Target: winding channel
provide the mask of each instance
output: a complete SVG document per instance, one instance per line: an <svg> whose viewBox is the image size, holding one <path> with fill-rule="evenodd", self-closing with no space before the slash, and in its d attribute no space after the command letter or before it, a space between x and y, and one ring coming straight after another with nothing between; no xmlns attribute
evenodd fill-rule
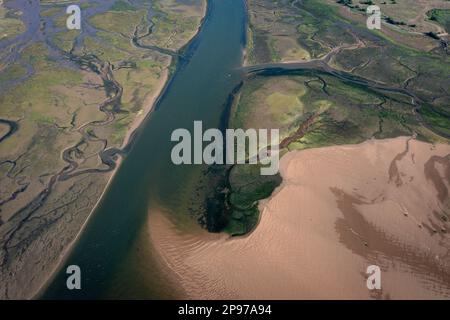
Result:
<svg viewBox="0 0 450 320"><path fill-rule="evenodd" d="M157 102L154 110L134 133L124 149L104 149L99 155L108 168L77 172L77 162L72 159L76 146L66 149L62 154L68 165L50 180L50 185L36 200L35 206L44 200L57 180L65 180L79 174L100 172L112 170L116 165L116 155L121 154L125 158L78 240L49 283L41 298L47 299L132 298L177 298L177 289L170 286L151 249L141 243L139 236L146 224L147 215L160 207L166 208L177 219L181 221L190 215L192 197L205 170L204 166L176 166L171 163L170 155L173 144L169 139L174 129L183 128L193 131L193 121L202 120L204 129L221 127L228 113L230 95L247 79L255 75L270 76L284 74L296 74L331 75L343 81L373 90L399 93L410 97L412 107L417 109L421 100L405 88L396 88L387 86L331 68L328 64L329 58L303 63L269 64L243 68L243 54L246 41L247 9L243 0L230 1L210 0L206 16L200 32L189 45L178 62L176 70ZM115 82L109 64L99 61L92 55L87 62L83 57L72 56L70 60L83 64L94 64L102 78L114 83L114 95L98 106L106 115L106 119L98 123L90 123L77 129L85 140L96 139L87 133L87 127L93 125L104 125L114 120L114 114L106 109L106 105L113 105L115 100L120 98L122 89L119 83ZM80 266L83 276L83 290L67 291L65 266L72 264ZM134 45L179 58L179 54L159 48L142 45L136 31L132 41ZM8 123L10 130L0 141L15 133L12 123Z"/></svg>
<svg viewBox="0 0 450 320"><path fill-rule="evenodd" d="M10 120L4 119L0 119L0 124L4 124L4 125L8 126L8 128L7 132L0 137L0 143L5 140L12 135L18 130L19 126L18 122Z"/></svg>

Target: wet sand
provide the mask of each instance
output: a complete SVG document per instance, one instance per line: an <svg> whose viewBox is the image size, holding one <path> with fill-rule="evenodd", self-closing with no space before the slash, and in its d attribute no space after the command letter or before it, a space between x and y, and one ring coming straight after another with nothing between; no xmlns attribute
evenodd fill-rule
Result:
<svg viewBox="0 0 450 320"><path fill-rule="evenodd" d="M283 183L270 198L259 205L262 212L260 223L254 232L245 237L231 239L227 236L210 234L198 229L190 233L182 232L161 209L149 213L149 232L152 245L186 295L180 298L304 299L415 299L450 298L449 213L450 145L431 145L404 137L389 140L371 140L359 145L331 147L291 152L282 157L280 170L283 177ZM368 290L366 284L366 268L373 263L381 268L381 290Z"/></svg>

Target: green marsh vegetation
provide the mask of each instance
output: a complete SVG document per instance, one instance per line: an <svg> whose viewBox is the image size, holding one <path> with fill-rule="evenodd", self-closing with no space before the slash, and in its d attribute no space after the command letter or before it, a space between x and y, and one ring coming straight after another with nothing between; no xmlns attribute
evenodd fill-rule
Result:
<svg viewBox="0 0 450 320"><path fill-rule="evenodd" d="M273 44L281 43L280 39L294 39L297 45L308 53L302 57L321 58L335 50L328 64L331 67L385 86L396 88L409 92L420 100L416 107L411 96L386 90L375 89L349 81L345 81L325 72L302 70L281 74L251 76L247 79L233 108L230 120L230 127L257 128L280 128L281 140L294 136L281 152L327 146L360 143L372 138L379 139L414 135L419 139L430 142L447 142L450 135L450 98L448 90L450 86L450 56L441 48L427 51L409 47L384 34L367 30L364 25L340 16L336 6L331 6L325 1L290 1L273 3L265 0L250 0L250 30L248 34L251 38L246 61L251 64L283 62L284 49ZM228 203L232 206L229 226L225 230L234 235L244 234L246 230L251 230L259 219L258 202L270 195L280 182L279 177L275 177L269 182L249 165L236 165L230 170ZM445 15L439 10L433 13L437 22L443 23ZM246 209L246 214L241 214L241 207ZM297 61L306 60L300 57Z"/></svg>
<svg viewBox="0 0 450 320"><path fill-rule="evenodd" d="M172 59L170 52L158 50L158 39L170 39L169 48L176 55L198 29L202 15L203 0L184 3L172 0L138 1L80 1L84 27L80 30L66 30L66 8L69 1L17 1L23 8L16 11L6 9L4 2L0 0L0 40L20 36L13 44L4 43L0 56L0 110L2 140L0 146L0 222L2 238L0 281L0 297L27 297L42 284L47 272L41 271L52 269L57 258L65 247L73 240L97 202L104 189L127 136L149 110L168 77ZM132 41L136 33L145 42L156 42L153 48L139 47ZM11 274L16 273L30 286L22 288ZM174 24L181 22L183 29L166 28L167 20ZM32 271L21 272L24 265L40 265ZM156 15L149 16L150 6L155 6ZM24 24L21 19L32 19L33 23ZM31 7L36 16L24 14L30 12ZM25 25L35 29L26 32Z"/></svg>
<svg viewBox="0 0 450 320"><path fill-rule="evenodd" d="M4 0L0 0L0 40L11 38L20 34L25 31L25 26L20 19L21 11L9 10L5 7Z"/></svg>
<svg viewBox="0 0 450 320"><path fill-rule="evenodd" d="M428 18L432 21L436 22L442 26L443 27L444 27L447 32L450 32L450 9L433 9L428 12L427 13Z"/></svg>

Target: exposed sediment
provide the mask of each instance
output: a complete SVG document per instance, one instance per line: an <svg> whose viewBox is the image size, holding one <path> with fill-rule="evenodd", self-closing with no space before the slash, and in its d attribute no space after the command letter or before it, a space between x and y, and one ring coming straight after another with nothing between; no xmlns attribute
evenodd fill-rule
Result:
<svg viewBox="0 0 450 320"><path fill-rule="evenodd" d="M211 235L198 230L189 234L179 231L161 211L151 211L149 220L150 240L169 268L175 281L179 281L189 298L204 299L227 298L264 299L441 299L450 297L448 218L448 190L450 179L448 170L450 150L448 145L433 145L403 137L394 139L368 141L362 144L330 147L290 152L281 159L282 184L270 199L260 205L262 216L258 227L246 237L230 238L225 235ZM369 291L366 285L366 267L375 264L381 268L382 290ZM389 168L394 160L403 184L398 184L390 179ZM409 148L406 153L402 151L409 139ZM404 153L400 160L398 154Z"/></svg>

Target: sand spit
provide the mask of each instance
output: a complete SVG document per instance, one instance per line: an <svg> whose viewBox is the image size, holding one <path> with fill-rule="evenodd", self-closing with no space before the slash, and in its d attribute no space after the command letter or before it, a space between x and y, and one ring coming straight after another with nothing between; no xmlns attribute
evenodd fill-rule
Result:
<svg viewBox="0 0 450 320"><path fill-rule="evenodd" d="M164 262L173 272L174 279L180 283L189 298L302 299L389 299L450 298L450 224L449 219L450 145L432 145L403 137L389 140L372 140L359 145L330 147L288 153L281 160L281 171L284 181L271 198L261 205L262 217L258 228L247 237L231 239L224 235L211 235L199 230L190 234L182 233L162 211L150 213L149 227L152 244ZM381 290L368 291L366 284L366 268L374 263L382 269Z"/></svg>

